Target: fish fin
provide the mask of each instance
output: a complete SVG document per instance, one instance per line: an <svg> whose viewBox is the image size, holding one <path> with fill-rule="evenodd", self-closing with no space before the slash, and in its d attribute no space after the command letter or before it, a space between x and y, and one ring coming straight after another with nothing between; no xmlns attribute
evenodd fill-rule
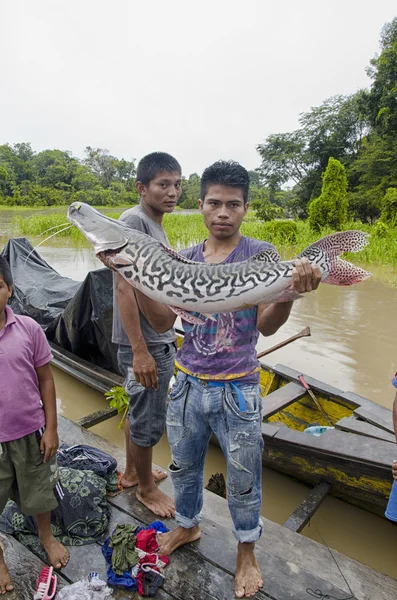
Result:
<svg viewBox="0 0 397 600"><path fill-rule="evenodd" d="M252 256L250 260L254 260L262 262L271 263L276 263L280 261L281 257L279 253L274 248L270 248L262 251L253 256Z"/></svg>
<svg viewBox="0 0 397 600"><path fill-rule="evenodd" d="M177 307L172 306L168 305L169 308L177 315L186 321L194 325L203 325L205 322L207 317L199 313L195 314L191 312L184 311L184 310Z"/></svg>
<svg viewBox="0 0 397 600"><path fill-rule="evenodd" d="M318 254L319 249L331 258L340 256L343 252L358 252L364 249L369 244L369 234L366 233L360 230L346 230L348 231L334 233L324 237L307 247L297 258L306 257L312 262Z"/></svg>
<svg viewBox="0 0 397 600"><path fill-rule="evenodd" d="M361 268L356 266L351 263L340 258L335 258L331 263L329 273L323 281L325 283L342 286L348 286L362 281L368 278L373 274Z"/></svg>
<svg viewBox="0 0 397 600"><path fill-rule="evenodd" d="M204 318L209 319L215 322L217 322L218 319L212 314L206 313L200 313L201 318L202 317L206 317Z"/></svg>
<svg viewBox="0 0 397 600"><path fill-rule="evenodd" d="M168 254L173 258L183 263L188 264L201 264L202 266L202 263L195 261L193 261L182 255L181 255L175 251L164 244L160 242L160 245L164 251Z"/></svg>

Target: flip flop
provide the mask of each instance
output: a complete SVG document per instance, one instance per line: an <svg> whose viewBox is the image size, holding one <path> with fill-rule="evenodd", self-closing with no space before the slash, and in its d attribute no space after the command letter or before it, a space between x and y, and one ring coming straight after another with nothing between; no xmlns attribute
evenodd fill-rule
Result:
<svg viewBox="0 0 397 600"><path fill-rule="evenodd" d="M34 595L33 600L52 600L55 596L57 585L57 576L53 572L53 566L49 567L47 566L42 569L37 583L36 592Z"/></svg>

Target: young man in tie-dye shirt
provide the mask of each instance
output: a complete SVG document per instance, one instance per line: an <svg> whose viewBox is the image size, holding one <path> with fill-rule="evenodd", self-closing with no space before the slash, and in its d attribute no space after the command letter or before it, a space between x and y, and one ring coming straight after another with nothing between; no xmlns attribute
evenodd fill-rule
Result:
<svg viewBox="0 0 397 600"><path fill-rule="evenodd" d="M169 554L179 546L200 538L199 527L203 497L203 482L204 464L209 441L213 432L217 437L226 459L228 474L227 483L229 507L233 522L233 531L238 543L235 591L237 598L253 596L263 584L262 578L254 552L255 543L261 535L262 523L260 518L262 461L261 402L259 391L259 365L255 349L259 334L272 335L287 321L292 307L292 301L269 305L261 305L230 313L216 315L217 321L207 319L204 325L196 326L183 321L185 334L182 348L177 355L178 374L171 392L167 413L167 432L172 454L172 461L169 468L175 488L176 517L179 527L172 532L159 536L161 554ZM249 174L239 163L219 161L205 170L201 182L201 198L199 206L210 236L204 242L182 252L184 256L199 262L226 263L243 261L272 246L266 243L243 236L239 229L248 209ZM293 275L293 289L300 293L308 292L318 287L321 277L320 270L312 267L306 259L297 260ZM164 330L172 325L175 317L168 308L158 308L148 317L153 327Z"/></svg>

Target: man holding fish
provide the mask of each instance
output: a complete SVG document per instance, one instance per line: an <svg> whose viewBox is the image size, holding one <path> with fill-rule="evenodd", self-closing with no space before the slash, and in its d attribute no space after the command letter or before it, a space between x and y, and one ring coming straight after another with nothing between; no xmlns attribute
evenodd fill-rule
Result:
<svg viewBox="0 0 397 600"><path fill-rule="evenodd" d="M167 432L172 454L172 461L169 468L175 489L176 517L179 527L170 533L159 536L160 552L168 555L181 545L198 539L203 497L203 478L205 458L212 432L216 434L226 459L228 475L227 479L228 501L233 523L233 531L238 543L235 589L236 597L253 596L263 584L259 567L254 554L254 547L261 534L262 526L260 516L262 500L261 487L263 442L261 432L261 399L259 391L259 365L255 350L259 333L268 336L276 332L288 319L293 302L285 302L271 305L263 304L230 313L219 314L216 322L208 318L203 325L183 323L185 333L183 345L177 356L178 374L170 395L167 417ZM242 236L240 227L248 208L249 175L243 167L236 163L219 161L205 170L202 177L200 208L210 235L206 241L180 253L194 261L220 264L243 261L260 252L273 249L270 244ZM312 267L307 258L296 262L292 277L292 289L300 294L317 288L321 280L321 273L318 267ZM154 327L170 328L175 316L157 313L148 316Z"/></svg>
<svg viewBox="0 0 397 600"><path fill-rule="evenodd" d="M227 484L229 508L233 522L233 531L238 543L235 590L238 598L254 596L263 583L254 550L262 531L261 510L262 441L261 428L261 398L259 392L259 365L255 349L259 334L272 335L288 320L293 301L302 294L316 289L321 281L341 285L350 285L368 277L368 273L338 257L344 252L361 250L367 243L367 235L359 231L336 233L313 244L292 261L282 261L274 248L269 244L242 236L240 227L248 208L249 174L239 163L219 161L206 169L202 175L200 209L209 232L208 239L178 255L153 239L135 232L81 204L71 205L68 217L91 241L99 258L138 290L136 296L138 304L153 329L160 332L170 331L177 313L182 317L185 333L183 345L176 358L178 373L171 392L167 412L167 432L173 458L169 467L175 490L176 519L179 525L174 531L159 535L160 554L171 554L176 548L199 538L203 490L204 464L210 438L213 432L217 437L226 459L228 472Z"/></svg>

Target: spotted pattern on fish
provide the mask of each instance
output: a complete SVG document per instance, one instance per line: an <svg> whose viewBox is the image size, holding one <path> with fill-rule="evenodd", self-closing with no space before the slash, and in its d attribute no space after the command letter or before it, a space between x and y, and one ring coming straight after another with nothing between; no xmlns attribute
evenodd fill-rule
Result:
<svg viewBox="0 0 397 600"><path fill-rule="evenodd" d="M80 204L78 208L69 207L68 217L83 233L92 244L103 262L118 272L132 285L153 299L186 312L194 311L203 314L232 312L248 305L253 306L263 303L282 302L296 298L297 294L291 289L294 261L281 261L278 253L273 249L265 250L243 262L214 264L193 262L141 232L127 228L118 221L105 217L87 205ZM340 285L349 285L370 277L369 273L339 258L343 252L355 252L363 249L368 243L368 234L361 231L345 231L326 236L305 249L297 258L305 257L313 264L320 268L323 282ZM107 246L107 236L113 241Z"/></svg>

